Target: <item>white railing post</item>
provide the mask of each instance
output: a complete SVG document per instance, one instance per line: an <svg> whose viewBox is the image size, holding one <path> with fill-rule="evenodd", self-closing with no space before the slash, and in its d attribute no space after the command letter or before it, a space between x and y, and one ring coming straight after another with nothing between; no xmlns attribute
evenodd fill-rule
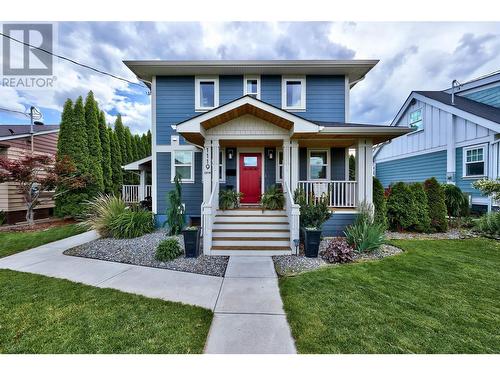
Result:
<svg viewBox="0 0 500 375"><path fill-rule="evenodd" d="M293 196L289 187L288 181L284 180L283 184L283 188L286 195L286 211L288 218L290 229L290 247L293 254L297 255L298 248L295 245L295 240L299 240L300 206L293 201Z"/></svg>

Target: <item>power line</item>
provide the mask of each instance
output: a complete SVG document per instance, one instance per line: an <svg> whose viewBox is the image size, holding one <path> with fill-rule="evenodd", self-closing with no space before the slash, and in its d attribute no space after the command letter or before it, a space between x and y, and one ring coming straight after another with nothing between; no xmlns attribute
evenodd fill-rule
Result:
<svg viewBox="0 0 500 375"><path fill-rule="evenodd" d="M28 114L24 112L19 111L6 108L0 107L0 111L4 111L9 112L22 114L26 116L28 116Z"/></svg>
<svg viewBox="0 0 500 375"><path fill-rule="evenodd" d="M32 45L23 41L22 41L0 32L0 35L11 40L41 51L48 54L82 67L86 68L101 74L106 75L130 84L139 86L142 88L144 88L143 84L135 82L129 80L115 75L101 70L82 63L80 63L74 60L54 53L45 49L38 47Z"/></svg>

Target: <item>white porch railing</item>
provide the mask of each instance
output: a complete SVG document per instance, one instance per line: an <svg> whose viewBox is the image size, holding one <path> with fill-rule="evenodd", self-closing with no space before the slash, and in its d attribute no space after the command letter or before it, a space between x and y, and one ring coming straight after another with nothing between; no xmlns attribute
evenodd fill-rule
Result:
<svg viewBox="0 0 500 375"><path fill-rule="evenodd" d="M144 185L144 190L141 196L140 185L122 185L122 199L127 203L138 203L146 197L152 196L152 189L151 185Z"/></svg>
<svg viewBox="0 0 500 375"><path fill-rule="evenodd" d="M357 181L299 181L298 186L303 189L306 197L307 203L315 202L323 196L326 196L329 207L346 208L354 208L357 204Z"/></svg>
<svg viewBox="0 0 500 375"><path fill-rule="evenodd" d="M287 182L285 180L283 187L285 195L286 211L288 218L290 229L290 246L294 254L297 255L298 249L294 242L295 240L299 240L299 230L300 225L299 221L300 217L300 205L294 203L293 196Z"/></svg>
<svg viewBox="0 0 500 375"><path fill-rule="evenodd" d="M215 217L216 210L218 209L219 183L218 181L212 185L212 192L210 197L209 202L202 202L202 216L201 220L202 224L203 250L204 255L209 255L211 251L212 241L212 234L213 224Z"/></svg>

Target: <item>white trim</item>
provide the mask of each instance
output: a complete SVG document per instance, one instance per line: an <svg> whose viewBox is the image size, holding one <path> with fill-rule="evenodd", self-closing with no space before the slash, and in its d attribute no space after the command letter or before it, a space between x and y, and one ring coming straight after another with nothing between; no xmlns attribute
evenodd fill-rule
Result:
<svg viewBox="0 0 500 375"><path fill-rule="evenodd" d="M24 134L11 135L0 137L0 141L10 140L15 139L29 137L32 135L29 133L22 133ZM54 129L52 130L40 131L32 134L35 136L50 134L59 132L60 129ZM1 125L7 127L9 126L7 125Z"/></svg>
<svg viewBox="0 0 500 375"><path fill-rule="evenodd" d="M345 107L344 122L347 123L349 122L350 114L350 91L349 76L345 74L345 90L344 97Z"/></svg>
<svg viewBox="0 0 500 375"><path fill-rule="evenodd" d="M256 98L260 100L261 96L261 79L260 75L244 75L243 80L243 95L252 95L256 94ZM247 80L256 80L257 82L257 93L251 93L247 92Z"/></svg>
<svg viewBox="0 0 500 375"><path fill-rule="evenodd" d="M186 150L196 152L202 152L201 148L190 144L186 144L184 145L157 145L156 148L156 152L171 152L174 150Z"/></svg>
<svg viewBox="0 0 500 375"><path fill-rule="evenodd" d="M276 148L276 154L275 173L275 179L276 183L279 183L283 182L283 178L279 178L279 165L280 167L279 160L279 154L281 153L283 154L281 168L282 166L282 174L283 176L284 168L284 158L283 149L281 148Z"/></svg>
<svg viewBox="0 0 500 375"><path fill-rule="evenodd" d="M151 99L151 113L152 125L151 129L152 143L152 187L152 210L154 214L157 214L157 206L158 201L157 192L157 156L156 133L156 76L152 76Z"/></svg>
<svg viewBox="0 0 500 375"><path fill-rule="evenodd" d="M220 153L219 160L219 167L223 167L221 169L221 173L219 173L219 183L226 183L226 149L224 148L219 148L219 155Z"/></svg>
<svg viewBox="0 0 500 375"><path fill-rule="evenodd" d="M174 149L171 154L171 183L175 182L174 181L175 173L175 167L178 166L188 166L188 164L175 164L175 152L190 152L191 158L191 165L190 163L191 170L191 174L189 179L181 179L180 183L194 183L195 181L195 154L194 152L190 150Z"/></svg>
<svg viewBox="0 0 500 375"><path fill-rule="evenodd" d="M292 111L306 111L306 76L302 75L300 76L282 76L282 109ZM286 85L290 81L299 81L301 84L301 100L299 106L287 106Z"/></svg>
<svg viewBox="0 0 500 375"><path fill-rule="evenodd" d="M141 165L152 161L152 156L149 156L147 157L122 166L122 169L136 171L141 169L140 167Z"/></svg>
<svg viewBox="0 0 500 375"><path fill-rule="evenodd" d="M462 178L467 179L479 179L488 176L488 144L484 143L483 144L471 145L472 146L462 147ZM483 158L482 162L484 163L483 170L485 172L481 175L467 175L466 172L467 160L466 162L467 151L475 149L483 149ZM475 163L480 161L476 161Z"/></svg>
<svg viewBox="0 0 500 375"><path fill-rule="evenodd" d="M263 147L255 148L248 148L242 147L244 148L237 148L237 152L236 157L237 157L236 164L237 173L236 178L236 191L240 193L240 154L253 153L261 153L261 160L262 164L261 167L261 194L263 194L265 189L265 155Z"/></svg>
<svg viewBox="0 0 500 375"><path fill-rule="evenodd" d="M327 181L331 180L330 175L331 177L331 150L327 148L308 148L307 151L307 180L310 181ZM326 178L315 179L311 178L310 173L310 156L311 152L326 152L327 156L327 161L326 168L327 166L326 174Z"/></svg>
<svg viewBox="0 0 500 375"><path fill-rule="evenodd" d="M219 107L219 76L195 76L195 112L203 112ZM200 104L201 95L200 90L200 82L214 82L214 107L202 107Z"/></svg>

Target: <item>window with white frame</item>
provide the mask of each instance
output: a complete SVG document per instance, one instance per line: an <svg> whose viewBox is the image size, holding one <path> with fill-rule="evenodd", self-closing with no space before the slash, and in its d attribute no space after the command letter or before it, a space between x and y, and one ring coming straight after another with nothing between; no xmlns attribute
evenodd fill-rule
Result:
<svg viewBox="0 0 500 375"><path fill-rule="evenodd" d="M476 146L464 148L464 161L463 172L464 177L480 177L485 175L486 169L486 146L485 145L481 146Z"/></svg>
<svg viewBox="0 0 500 375"><path fill-rule="evenodd" d="M330 167L329 169L330 161L330 155L329 150L325 149L321 150L308 150L308 180L328 180L330 177Z"/></svg>
<svg viewBox="0 0 500 375"><path fill-rule="evenodd" d="M283 179L283 152L282 150L278 150L277 154L276 171L276 180L277 182L281 182Z"/></svg>
<svg viewBox="0 0 500 375"><path fill-rule="evenodd" d="M219 105L219 82L217 77L196 77L195 82L195 110L200 111L204 111L212 109Z"/></svg>
<svg viewBox="0 0 500 375"><path fill-rule="evenodd" d="M172 163L171 180L174 181L174 176L178 175L182 182L194 182L194 152L189 150L174 150L172 153Z"/></svg>
<svg viewBox="0 0 500 375"><path fill-rule="evenodd" d="M225 150L223 149L222 148L219 152L219 181L221 182L225 182L226 178L225 174L226 170L225 165Z"/></svg>
<svg viewBox="0 0 500 375"><path fill-rule="evenodd" d="M306 110L306 80L303 76L301 77L283 77L282 82L282 108L289 110Z"/></svg>
<svg viewBox="0 0 500 375"><path fill-rule="evenodd" d="M422 109L417 109L419 110L412 111L409 115L409 127L415 130L415 131L422 130L423 130L423 126Z"/></svg>
<svg viewBox="0 0 500 375"><path fill-rule="evenodd" d="M249 95L257 99L260 99L260 77L258 76L245 76L244 79L244 95Z"/></svg>

